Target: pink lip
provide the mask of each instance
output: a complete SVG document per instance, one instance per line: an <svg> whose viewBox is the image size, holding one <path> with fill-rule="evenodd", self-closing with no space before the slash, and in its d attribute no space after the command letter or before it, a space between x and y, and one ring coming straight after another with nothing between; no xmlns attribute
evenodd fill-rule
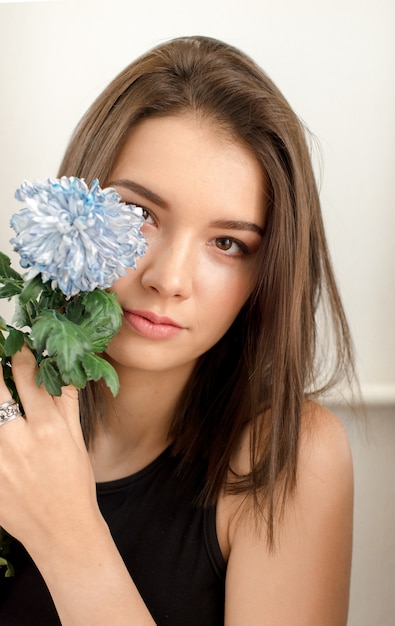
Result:
<svg viewBox="0 0 395 626"><path fill-rule="evenodd" d="M139 310L124 310L124 316L129 325L140 335L153 339L168 339L177 335L183 330L183 327L178 324L173 320L165 316L161 316L151 311Z"/></svg>

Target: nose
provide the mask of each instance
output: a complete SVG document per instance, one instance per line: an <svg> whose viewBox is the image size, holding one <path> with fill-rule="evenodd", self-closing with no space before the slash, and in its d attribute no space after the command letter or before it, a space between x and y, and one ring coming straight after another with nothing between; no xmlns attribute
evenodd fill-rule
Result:
<svg viewBox="0 0 395 626"><path fill-rule="evenodd" d="M141 283L145 289L154 291L166 298L173 297L177 297L180 299L186 299L191 296L193 277L193 255L189 239L185 234L166 240L164 237L161 242L153 243L152 248L149 244L147 252L144 258L145 263L141 276Z"/></svg>

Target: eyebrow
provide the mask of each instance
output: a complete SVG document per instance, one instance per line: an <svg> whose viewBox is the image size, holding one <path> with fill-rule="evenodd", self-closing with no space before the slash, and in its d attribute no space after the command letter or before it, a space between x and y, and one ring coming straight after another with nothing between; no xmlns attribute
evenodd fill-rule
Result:
<svg viewBox="0 0 395 626"><path fill-rule="evenodd" d="M249 222L241 220L216 220L212 222L211 221L210 226L217 228L221 228L233 230L250 231L254 232L263 237L264 229L260 226L254 223Z"/></svg>
<svg viewBox="0 0 395 626"><path fill-rule="evenodd" d="M140 184L134 181L127 179L118 179L120 180L110 181L107 186L114 186L114 185L126 188L133 192L134 192L141 196L147 200L165 209L169 208L168 203L160 196L154 192Z"/></svg>
<svg viewBox="0 0 395 626"><path fill-rule="evenodd" d="M129 179L120 179L108 182L108 186L114 186L114 185L126 188L161 207L165 209L169 209L169 204L160 196L151 190L136 182ZM209 224L211 227L228 229L230 230L251 231L263 236L265 230L260 226L251 222L240 220L215 220Z"/></svg>

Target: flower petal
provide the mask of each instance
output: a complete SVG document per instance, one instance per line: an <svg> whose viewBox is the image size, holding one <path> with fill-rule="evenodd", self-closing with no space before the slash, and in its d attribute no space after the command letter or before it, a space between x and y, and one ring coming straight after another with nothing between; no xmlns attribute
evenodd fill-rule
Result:
<svg viewBox="0 0 395 626"><path fill-rule="evenodd" d="M45 181L24 181L14 195L18 200L25 203L25 207L11 217L11 226L17 235L10 241L19 254L22 267L29 269L29 278L41 273L44 282L51 280L53 287L58 286L68 298L80 292L89 292L96 288L109 288L129 267L136 268L136 259L145 253L147 244L140 230L144 222L140 208L120 202L120 195L112 188L101 189L96 178L89 189L84 180L74 177L63 177L59 179L49 178Z"/></svg>

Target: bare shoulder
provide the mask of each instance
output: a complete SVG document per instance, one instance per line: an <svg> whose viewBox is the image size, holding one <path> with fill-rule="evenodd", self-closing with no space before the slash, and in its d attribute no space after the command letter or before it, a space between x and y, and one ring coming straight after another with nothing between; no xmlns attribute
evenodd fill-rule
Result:
<svg viewBox="0 0 395 626"><path fill-rule="evenodd" d="M304 470L317 471L323 475L327 473L334 478L333 471L339 472L352 470L352 461L350 447L347 433L341 421L329 410L316 402L305 402L301 418L299 461L299 477ZM250 470L250 430L247 425L237 448L234 452L232 459L232 469L239 474L247 474Z"/></svg>
<svg viewBox="0 0 395 626"><path fill-rule="evenodd" d="M307 402L302 415L300 439L299 464L299 477L302 478L303 472L307 470L317 472L317 477L326 478L335 481L340 475L344 480L348 475L352 477L352 459L348 436L343 424L331 411L321 405L311 402Z"/></svg>
<svg viewBox="0 0 395 626"><path fill-rule="evenodd" d="M226 626L232 626L241 623L264 626L278 626L291 623L295 626L345 626L347 619L352 537L353 481L352 461L347 434L340 420L330 410L309 401L304 407L301 424L299 457L296 490L287 500L283 517L277 521L275 551L270 550L266 541L264 515L261 521L262 532L257 533L252 515L233 515L242 508L237 506L237 499L226 497L219 504L219 517L227 514L229 549L226 607L227 613ZM249 433L247 428L234 457L235 470L244 472L249 470Z"/></svg>

